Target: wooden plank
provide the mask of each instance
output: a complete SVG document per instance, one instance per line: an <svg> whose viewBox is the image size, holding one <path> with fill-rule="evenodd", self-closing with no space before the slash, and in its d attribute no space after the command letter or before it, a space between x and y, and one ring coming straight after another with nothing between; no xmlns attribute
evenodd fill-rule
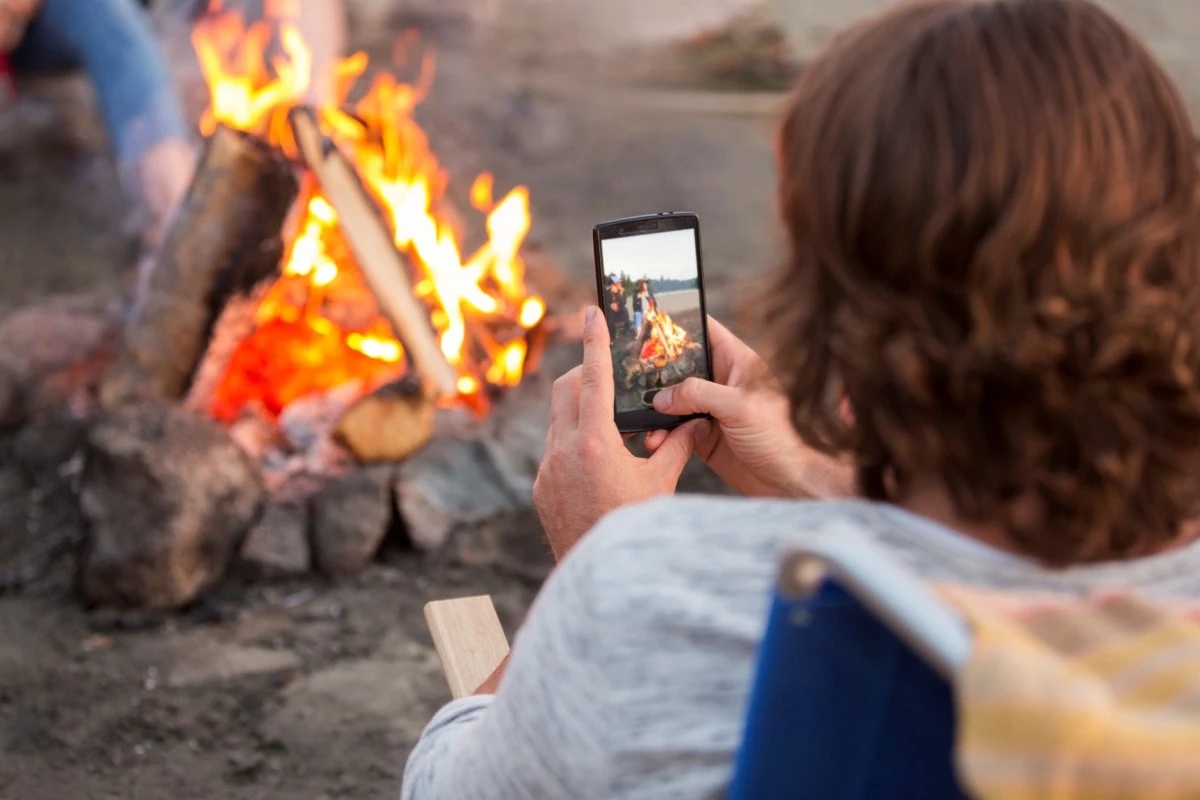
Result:
<svg viewBox="0 0 1200 800"><path fill-rule="evenodd" d="M438 396L447 397L457 395L457 374L442 352L436 336L430 325L428 312L413 292L409 272L371 197L364 188L354 168L342 153L322 136L315 116L310 109L296 108L289 117L297 145L305 162L315 175L327 199L337 211L338 220L363 275L411 358L415 369L431 386Z"/></svg>
<svg viewBox="0 0 1200 800"><path fill-rule="evenodd" d="M431 602L426 605L424 613L453 698L457 699L472 694L497 668L509 652L509 645L490 597L478 596L466 598Z"/></svg>

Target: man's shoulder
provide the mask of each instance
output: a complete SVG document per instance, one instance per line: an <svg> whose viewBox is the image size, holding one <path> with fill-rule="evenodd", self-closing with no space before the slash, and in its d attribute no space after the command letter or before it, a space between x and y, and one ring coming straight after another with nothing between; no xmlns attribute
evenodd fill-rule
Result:
<svg viewBox="0 0 1200 800"><path fill-rule="evenodd" d="M861 518L863 504L852 501L794 501L686 496L674 496L620 509L607 516L582 540L570 557L578 574L586 574L589 583L601 588L597 603L620 615L631 606L672 612L687 604L702 608L709 600L736 606L745 601L757 613L769 591L782 551L836 519Z"/></svg>
<svg viewBox="0 0 1200 800"><path fill-rule="evenodd" d="M681 549L699 554L706 551L744 550L785 543L815 531L834 521L849 520L865 527L871 527L870 504L855 500L809 501L735 498L692 495L676 495L618 509L602 519L581 545L594 558L630 553L677 552Z"/></svg>

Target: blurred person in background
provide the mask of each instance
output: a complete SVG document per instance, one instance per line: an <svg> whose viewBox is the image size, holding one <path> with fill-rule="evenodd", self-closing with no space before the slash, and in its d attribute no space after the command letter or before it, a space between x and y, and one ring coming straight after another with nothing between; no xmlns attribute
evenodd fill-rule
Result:
<svg viewBox="0 0 1200 800"><path fill-rule="evenodd" d="M623 335L630 324L627 299L622 278L614 274L610 274L605 292L606 301L605 314L610 334L614 340Z"/></svg>
<svg viewBox="0 0 1200 800"><path fill-rule="evenodd" d="M122 180L144 213L144 241L148 250L158 246L167 224L188 189L195 166L196 152L169 70L156 41L146 10L135 0L0 0L0 52L9 59L18 84L22 75L59 73L83 68L93 84L103 120L113 147Z"/></svg>
<svg viewBox="0 0 1200 800"><path fill-rule="evenodd" d="M312 78L305 98L306 102L318 105L334 103L336 90L336 67L338 60L346 55L347 46L348 26L344 0L264 0L266 15L289 20L297 27L311 51L313 61Z"/></svg>
<svg viewBox="0 0 1200 800"><path fill-rule="evenodd" d="M637 284L637 289L633 299L634 329L637 336L641 335L644 317L649 310L656 310L656 301L648 279L640 279Z"/></svg>
<svg viewBox="0 0 1200 800"><path fill-rule="evenodd" d="M771 366L715 321L709 327L715 382L692 379L656 394L654 407L667 415L713 415L647 436L648 459L629 453L615 424L609 333L599 309L589 308L583 365L555 383L545 458L532 494L557 564L516 637L510 659L473 697L456 700L437 713L411 755L404 778L404 800L482 800L486 798L718 798L725 795L742 730L753 671L781 552L834 524L851 525L923 578L1024 592L1081 595L1117 588L1163 599L1200 599L1200 551L1194 523L1200 509L1200 179L1193 128L1181 98L1162 68L1128 30L1090 0L928 0L903 4L842 34L800 74L779 135L779 206L789 254L762 306ZM693 451L744 498L670 497ZM794 769L803 771L820 753L797 752Z"/></svg>
<svg viewBox="0 0 1200 800"><path fill-rule="evenodd" d="M103 119L113 147L122 179L139 208L146 251L153 251L160 244L169 222L189 188L198 154L191 128L186 121L170 69L154 33L145 3L138 0L0 0L0 93L3 89L5 63L18 83L22 75L54 74L84 69L93 84ZM330 103L335 93L336 63L346 50L347 24L343 0L264 0L242 4L247 15L289 20L298 27L313 52L313 75L304 101L316 104ZM204 13L210 5L204 0L193 1L191 15Z"/></svg>

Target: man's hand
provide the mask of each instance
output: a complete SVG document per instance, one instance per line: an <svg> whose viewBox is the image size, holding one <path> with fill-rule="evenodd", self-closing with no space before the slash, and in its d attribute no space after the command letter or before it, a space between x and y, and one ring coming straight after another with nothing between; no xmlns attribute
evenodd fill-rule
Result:
<svg viewBox="0 0 1200 800"><path fill-rule="evenodd" d="M854 486L854 471L848 462L838 461L808 447L792 427L787 400L778 389L764 362L753 350L718 322L710 318L708 328L715 383L693 378L659 392L653 402L657 412L681 416L702 413L711 415L717 423L697 445L697 452L725 483L746 496L802 497L820 499L852 495ZM647 449L654 453L666 439L665 431L654 431L646 439Z"/></svg>
<svg viewBox="0 0 1200 800"><path fill-rule="evenodd" d="M614 382L608 329L597 307L588 307L586 314L583 364L555 382L552 397L551 422L544 459L533 488L534 502L556 559L561 560L573 545L606 514L620 507L672 493L698 439L707 438L710 425L707 421L693 421L661 437L653 457L642 460L627 451L614 420Z"/></svg>

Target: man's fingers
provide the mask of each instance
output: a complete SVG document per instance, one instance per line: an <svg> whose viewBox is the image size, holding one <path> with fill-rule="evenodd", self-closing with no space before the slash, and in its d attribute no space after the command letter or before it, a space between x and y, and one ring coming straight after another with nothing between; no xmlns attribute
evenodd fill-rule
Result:
<svg viewBox="0 0 1200 800"><path fill-rule="evenodd" d="M707 438L711 430L711 423L706 420L694 420L670 432L666 438L649 460L658 469L677 478L700 442Z"/></svg>
<svg viewBox="0 0 1200 800"><path fill-rule="evenodd" d="M579 404L579 419L581 425L593 425L614 422L614 383L609 331L604 316L596 306L589 306L586 311L583 340L584 346L584 355L581 373Z"/></svg>
<svg viewBox="0 0 1200 800"><path fill-rule="evenodd" d="M578 426L579 418L579 402L582 367L576 367L556 380L552 388L551 405L551 426L567 430L573 430Z"/></svg>
<svg viewBox="0 0 1200 800"><path fill-rule="evenodd" d="M730 381L731 373L737 364L752 364L761 362L760 357L746 344L721 323L710 316L707 320L707 328L714 378L724 384Z"/></svg>
<svg viewBox="0 0 1200 800"><path fill-rule="evenodd" d="M665 430L655 430L647 433L644 443L645 448L652 454L656 452L667 438L669 431Z"/></svg>
<svg viewBox="0 0 1200 800"><path fill-rule="evenodd" d="M709 339L714 348L725 347L736 345L744 345L725 325L710 315L707 321Z"/></svg>
<svg viewBox="0 0 1200 800"><path fill-rule="evenodd" d="M681 383L659 391L655 397L653 403L655 410L661 413L679 416L686 416L694 414L708 414L722 421L729 420L746 407L740 390L696 378L689 378Z"/></svg>

